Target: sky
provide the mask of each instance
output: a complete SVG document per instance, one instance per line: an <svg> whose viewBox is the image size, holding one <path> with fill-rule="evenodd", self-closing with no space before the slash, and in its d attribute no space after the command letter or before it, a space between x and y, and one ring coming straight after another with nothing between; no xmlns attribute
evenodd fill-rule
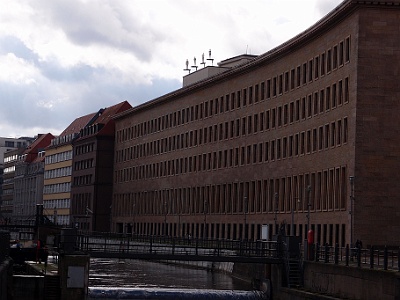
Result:
<svg viewBox="0 0 400 300"><path fill-rule="evenodd" d="M242 54L260 55L283 43L311 26L342 2L339 0L121 0L20 0L16 1L0 0L0 136L17 138L45 133L60 134L74 119L127 100L133 107L181 88L187 60L193 66L195 56L197 65L201 62L202 53L207 59L210 48L214 63Z"/></svg>

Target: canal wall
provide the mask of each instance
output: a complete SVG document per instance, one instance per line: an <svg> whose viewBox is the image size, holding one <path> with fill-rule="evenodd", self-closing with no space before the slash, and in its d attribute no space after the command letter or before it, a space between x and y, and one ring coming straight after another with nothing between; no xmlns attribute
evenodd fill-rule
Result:
<svg viewBox="0 0 400 300"><path fill-rule="evenodd" d="M10 295L12 288L12 260L8 258L9 259L4 259L0 264L0 299L5 299L3 300L9 299L6 297L10 296Z"/></svg>
<svg viewBox="0 0 400 300"><path fill-rule="evenodd" d="M293 289L282 287L282 269L278 266L272 266L272 276L275 280L272 281L274 299L279 300L289 300L328 299L351 299L374 300L378 299L383 300L400 300L400 272L388 271L328 264L317 262L304 261L304 287L300 289Z"/></svg>

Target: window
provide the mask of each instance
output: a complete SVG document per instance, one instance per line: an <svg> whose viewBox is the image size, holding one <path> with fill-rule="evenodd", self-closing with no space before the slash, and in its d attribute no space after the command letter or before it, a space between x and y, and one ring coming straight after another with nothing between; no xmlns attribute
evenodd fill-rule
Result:
<svg viewBox="0 0 400 300"><path fill-rule="evenodd" d="M332 51L330 48L327 52L327 72L329 73L331 71L332 67Z"/></svg>

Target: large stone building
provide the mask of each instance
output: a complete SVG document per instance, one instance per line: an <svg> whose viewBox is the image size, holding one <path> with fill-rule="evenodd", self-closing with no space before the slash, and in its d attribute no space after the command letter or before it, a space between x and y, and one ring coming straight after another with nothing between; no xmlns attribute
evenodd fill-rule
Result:
<svg viewBox="0 0 400 300"><path fill-rule="evenodd" d="M45 163L45 169L43 195L43 203L44 215L57 225L70 226L71 185L72 163L73 152L72 145L73 140L79 135L80 130L89 124L96 114L94 113L76 119L58 136L52 140L50 145L46 148Z"/></svg>
<svg viewBox="0 0 400 300"><path fill-rule="evenodd" d="M260 239L262 225L268 224L272 235L280 224L286 224L286 231L306 238L309 227L314 229L316 242L343 245L362 239L365 245L400 245L400 184L400 137L398 133L400 104L400 87L398 83L400 62L400 1L362 1L346 0L313 26L292 39L244 64L233 67L211 77L191 83L180 89L121 113L116 120L116 145L112 229L119 232L132 225L135 231L142 234L186 235L236 239L241 238Z"/></svg>
<svg viewBox="0 0 400 300"><path fill-rule="evenodd" d="M114 151L115 129L114 116L132 107L128 102L125 101L110 107L101 109L93 120L90 125L81 129L79 135L73 142L72 176L71 197L71 221L75 227L84 230L106 232L110 231L110 208L112 200Z"/></svg>

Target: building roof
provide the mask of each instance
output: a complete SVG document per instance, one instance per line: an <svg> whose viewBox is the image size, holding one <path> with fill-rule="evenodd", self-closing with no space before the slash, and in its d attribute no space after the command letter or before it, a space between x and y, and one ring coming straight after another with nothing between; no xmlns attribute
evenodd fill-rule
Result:
<svg viewBox="0 0 400 300"><path fill-rule="evenodd" d="M111 120L112 120L113 116L119 113L120 112L124 111L129 108L131 108L131 106L127 101L123 101L123 102L117 104L110 107L104 109L104 110L99 116L93 123L94 124L105 124Z"/></svg>
<svg viewBox="0 0 400 300"><path fill-rule="evenodd" d="M51 141L54 137L51 133L46 133L48 134L39 134L36 140L30 145L26 148L22 155L25 156L24 161L29 163L34 161L37 157L39 152L43 151L50 143Z"/></svg>
<svg viewBox="0 0 400 300"><path fill-rule="evenodd" d="M79 133L81 129L87 125L92 119L96 114L97 113L92 113L87 115L86 115L75 119L60 135L60 137Z"/></svg>
<svg viewBox="0 0 400 300"><path fill-rule="evenodd" d="M109 136L114 136L115 132L114 131L114 121L113 117L117 114L122 112L133 107L126 101L122 102L107 108L101 109L97 112L90 122L80 130L79 136L77 140L85 139L89 137L98 135Z"/></svg>
<svg viewBox="0 0 400 300"><path fill-rule="evenodd" d="M165 101L169 101L174 98L183 96L196 90L204 88L209 85L217 84L228 77L239 75L250 72L259 66L270 63L308 43L317 36L329 30L333 25L338 23L351 14L358 8L363 7L385 6L389 8L392 7L398 7L400 4L400 0L394 0L390 1L382 0L373 1L353 0L345 0L323 18L306 30L286 42L251 60L247 63L241 64L226 71L207 78L184 87L162 96L139 105L117 115L115 118L121 118L137 111L145 110L161 103ZM229 61L229 58L223 62Z"/></svg>

